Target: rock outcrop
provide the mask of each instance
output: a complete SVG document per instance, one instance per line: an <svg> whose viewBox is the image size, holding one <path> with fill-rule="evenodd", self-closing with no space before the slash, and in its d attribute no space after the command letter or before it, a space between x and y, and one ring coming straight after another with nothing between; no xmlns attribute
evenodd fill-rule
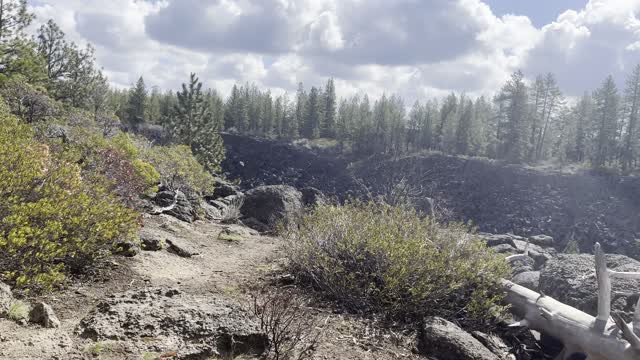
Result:
<svg viewBox="0 0 640 360"><path fill-rule="evenodd" d="M203 359L212 357L231 358L241 355L258 356L264 352L268 343L268 336L261 332L255 320L236 305L213 294L209 294L205 297L183 294L179 290L168 288L151 288L153 289L131 291L113 296L99 303L95 309L81 321L77 329L79 336L97 341L106 340L125 340L145 351L175 351L177 359Z"/></svg>

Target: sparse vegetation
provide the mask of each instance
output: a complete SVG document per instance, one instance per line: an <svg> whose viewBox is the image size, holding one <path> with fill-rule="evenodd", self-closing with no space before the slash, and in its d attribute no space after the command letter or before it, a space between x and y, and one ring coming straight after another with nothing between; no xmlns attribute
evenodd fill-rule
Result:
<svg viewBox="0 0 640 360"><path fill-rule="evenodd" d="M226 210L223 212L221 222L224 223L237 223L242 216L241 209L244 203L244 196L236 196L228 205Z"/></svg>
<svg viewBox="0 0 640 360"><path fill-rule="evenodd" d="M313 316L306 308L303 300L299 296L286 292L253 294L252 314L259 320L262 331L267 334L270 340L266 355L267 359L274 360L302 360L311 358L316 349L319 335Z"/></svg>
<svg viewBox="0 0 640 360"><path fill-rule="evenodd" d="M7 317L12 320L17 321L28 320L30 308L28 304L20 300L16 300L11 303L7 315Z"/></svg>
<svg viewBox="0 0 640 360"><path fill-rule="evenodd" d="M432 217L421 218L416 211L407 207L375 203L350 202L343 206L322 205L303 217L298 227L287 234L290 241L287 247L291 270L301 282L311 285L349 310L364 313L379 312L393 318L411 321L431 314L477 325L484 324L500 307L501 295L496 285L500 278L506 275L507 268L503 259L490 250L472 234L467 226L457 223L442 225Z"/></svg>

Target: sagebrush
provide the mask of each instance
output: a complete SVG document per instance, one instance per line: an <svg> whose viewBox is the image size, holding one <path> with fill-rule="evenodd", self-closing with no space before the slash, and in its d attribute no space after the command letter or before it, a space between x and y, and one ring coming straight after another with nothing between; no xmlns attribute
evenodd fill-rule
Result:
<svg viewBox="0 0 640 360"><path fill-rule="evenodd" d="M310 284L351 311L384 313L392 318L410 321L428 315L436 315L472 324L481 324L493 314L501 311L500 302L499 279L507 274L506 261L486 247L484 243L475 237L470 228L460 223L440 224L432 217L422 217L412 208L372 202L350 202L343 206L321 205L303 217L297 227L288 233L289 242L287 247L291 270L301 281Z"/></svg>

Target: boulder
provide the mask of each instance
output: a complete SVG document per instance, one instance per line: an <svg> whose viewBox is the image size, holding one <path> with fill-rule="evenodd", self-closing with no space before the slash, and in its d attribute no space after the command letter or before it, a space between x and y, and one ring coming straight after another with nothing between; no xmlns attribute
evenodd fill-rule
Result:
<svg viewBox="0 0 640 360"><path fill-rule="evenodd" d="M597 284L595 276L595 261L593 255L585 254L561 254L556 258L548 261L541 273L539 286L541 291L559 301L595 316L597 312ZM612 301L612 310L623 311L628 307L627 303L634 293L640 292L640 281L634 280L612 279L612 293L623 294L619 296L611 296L619 301ZM630 272L640 272L640 262L622 255L606 255L608 268L615 271Z"/></svg>
<svg viewBox="0 0 640 360"><path fill-rule="evenodd" d="M156 235L150 234L141 233L140 235L141 245L142 249L146 251L157 251L162 250L165 246L165 241L161 238Z"/></svg>
<svg viewBox="0 0 640 360"><path fill-rule="evenodd" d="M175 191L176 199L176 203L174 207L164 212L165 213L175 217L180 220L190 223L194 221L197 216L196 212L191 203L187 198L185 194L180 191Z"/></svg>
<svg viewBox="0 0 640 360"><path fill-rule="evenodd" d="M302 201L305 207L313 207L317 205L324 205L328 203L327 199L323 193L319 189L312 187L307 187L300 189L302 196Z"/></svg>
<svg viewBox="0 0 640 360"><path fill-rule="evenodd" d="M530 243L543 247L553 247L554 245L554 241L553 237L545 235L535 235L537 236L533 236L529 237L529 239Z"/></svg>
<svg viewBox="0 0 640 360"><path fill-rule="evenodd" d="M13 298L12 292L9 286L1 282L0 283L0 316L6 313L9 309L14 299Z"/></svg>
<svg viewBox="0 0 640 360"><path fill-rule="evenodd" d="M431 317L426 319L424 324L421 328L418 337L417 347L420 354L430 358L435 358L439 360L499 360L500 358L489 350L479 341L470 334L466 332L456 325L444 319L437 317Z"/></svg>
<svg viewBox="0 0 640 360"><path fill-rule="evenodd" d="M37 302L31 309L29 315L29 321L33 323L39 324L47 328L57 328L60 326L60 322L53 310L49 305L43 302Z"/></svg>
<svg viewBox="0 0 640 360"><path fill-rule="evenodd" d="M517 284L528 288L535 291L538 291L539 287L540 275L540 271L524 271L513 276L512 281Z"/></svg>
<svg viewBox="0 0 640 360"><path fill-rule="evenodd" d="M154 350L159 346L166 350L177 350L177 359L231 358L242 355L259 356L264 352L268 343L268 337L260 329L259 325L254 318L239 306L214 293L201 296L184 294L179 290L171 288L150 288L142 290L134 290L112 296L101 302L81 321L76 330L81 337L99 341L110 340L125 341L143 352Z"/></svg>
<svg viewBox="0 0 640 360"><path fill-rule="evenodd" d="M516 246L511 235L505 234L479 234L486 242L488 247L495 247L499 245L507 245L515 249Z"/></svg>
<svg viewBox="0 0 640 360"><path fill-rule="evenodd" d="M267 225L271 230L275 230L278 224L282 223L284 226L288 226L295 222L297 217L301 216L303 209L302 194L293 187L286 185L260 186L247 192L241 210L242 215L248 218L253 218Z"/></svg>

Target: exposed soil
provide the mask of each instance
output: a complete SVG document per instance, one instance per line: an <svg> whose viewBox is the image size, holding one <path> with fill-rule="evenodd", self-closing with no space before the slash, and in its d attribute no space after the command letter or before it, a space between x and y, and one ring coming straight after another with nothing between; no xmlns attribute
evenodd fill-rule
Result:
<svg viewBox="0 0 640 360"><path fill-rule="evenodd" d="M112 294L130 290L162 286L176 288L187 294L198 295L216 294L232 301L249 306L248 289L265 286L266 280L282 262L281 257L282 239L262 236L245 228L235 228L244 236L231 240L218 240L219 233L230 226L200 221L189 225L167 215L145 217L145 227L140 231L146 235L167 239L200 254L189 258L181 257L165 249L158 251L144 251L132 258L115 257L113 262L97 281L75 281L65 290L40 298L52 306L61 321L59 329L45 329L35 325L21 325L6 319L0 319L0 359L134 359L153 358L125 341L108 341L96 342L78 337L75 331L81 320L102 300ZM408 334L396 334L390 330L381 330L367 321L354 316L334 313L331 308L310 308L310 314L315 317L320 335L318 349L314 355L314 359L394 359L419 358L412 353L412 336ZM149 344L162 350L153 356L165 355L168 359L181 349L163 348L163 344Z"/></svg>

